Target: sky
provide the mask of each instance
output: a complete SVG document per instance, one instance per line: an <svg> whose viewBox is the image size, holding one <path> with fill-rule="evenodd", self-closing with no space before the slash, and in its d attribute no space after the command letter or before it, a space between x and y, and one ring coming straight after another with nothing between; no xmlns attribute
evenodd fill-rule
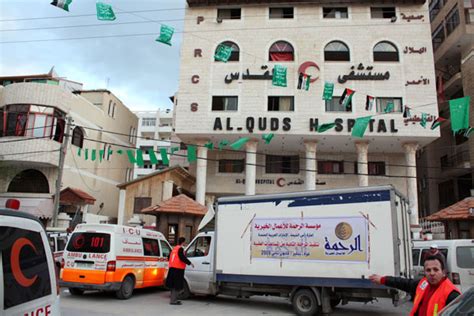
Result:
<svg viewBox="0 0 474 316"><path fill-rule="evenodd" d="M182 31L183 27L185 0L103 0L104 3L111 4L117 17L115 21L99 21L96 17L96 1L88 0L72 0L68 12L51 5L52 0L0 0L0 76L39 74L48 73L53 65L58 76L83 83L85 89L108 89L118 96L132 111L173 108L169 97L175 94L178 88L180 46L182 38L180 33L174 33L171 47L154 41L159 36L161 23L174 27L176 32ZM64 40L80 37L101 37L119 35L123 37ZM124 37L125 34L145 34L149 35ZM3 43L20 41L22 43ZM95 25L86 27L82 25ZM136 13L126 13L132 11Z"/></svg>

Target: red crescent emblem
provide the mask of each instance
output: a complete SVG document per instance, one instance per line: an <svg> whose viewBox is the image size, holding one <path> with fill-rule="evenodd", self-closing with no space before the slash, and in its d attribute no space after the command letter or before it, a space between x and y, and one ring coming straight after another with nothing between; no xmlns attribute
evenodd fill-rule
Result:
<svg viewBox="0 0 474 316"><path fill-rule="evenodd" d="M276 182L279 187L283 187L285 184L285 179L283 178L278 178Z"/></svg>
<svg viewBox="0 0 474 316"><path fill-rule="evenodd" d="M298 70L298 73L301 73L306 74L306 70L309 68L315 68L319 73L320 69L319 67L315 62L309 61L308 61L301 64ZM319 79L319 75L318 75L311 78L310 81L312 83Z"/></svg>
<svg viewBox="0 0 474 316"><path fill-rule="evenodd" d="M36 275L32 278L27 278L23 273L20 267L20 255L21 251L24 246L29 246L37 253L36 248L30 240L26 238L20 238L16 240L12 247L10 262L11 264L12 273L14 277L19 284L24 287L30 287L36 280L39 277Z"/></svg>

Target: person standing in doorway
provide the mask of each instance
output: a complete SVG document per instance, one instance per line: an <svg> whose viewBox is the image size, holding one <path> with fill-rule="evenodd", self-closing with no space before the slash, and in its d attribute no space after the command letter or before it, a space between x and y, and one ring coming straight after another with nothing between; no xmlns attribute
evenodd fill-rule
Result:
<svg viewBox="0 0 474 316"><path fill-rule="evenodd" d="M170 254L169 261L169 268L168 275L166 281L166 286L171 289L170 302L171 305L181 305L182 303L178 299L178 293L183 289L184 285L184 274L186 265L190 265L194 267L193 263L185 256L183 246L185 239L183 236L178 239L178 244L174 247Z"/></svg>

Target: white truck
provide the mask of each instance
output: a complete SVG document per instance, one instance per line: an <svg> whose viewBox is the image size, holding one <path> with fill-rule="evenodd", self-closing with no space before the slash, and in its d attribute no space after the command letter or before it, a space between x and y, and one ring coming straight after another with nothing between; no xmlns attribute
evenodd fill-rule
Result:
<svg viewBox="0 0 474 316"><path fill-rule="evenodd" d="M198 234L186 249L186 254L193 263L195 268L188 266L185 273L185 289L181 295L183 299L193 294L216 295L220 294L241 297L249 297L253 295L269 295L287 297L291 300L295 312L299 315L314 315L331 312L331 308L341 303L345 304L350 301L368 302L377 297L390 297L396 305L405 293L371 283L367 277L374 273L385 275L413 277L408 201L391 186L372 187L251 196L225 197L217 199L214 231L205 231Z"/></svg>

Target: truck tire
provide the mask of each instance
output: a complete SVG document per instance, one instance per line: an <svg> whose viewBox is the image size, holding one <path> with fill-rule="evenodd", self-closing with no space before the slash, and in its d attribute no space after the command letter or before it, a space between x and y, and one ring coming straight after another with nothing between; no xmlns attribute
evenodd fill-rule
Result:
<svg viewBox="0 0 474 316"><path fill-rule="evenodd" d="M191 293L188 285L186 281L184 281L183 288L178 294L178 299L180 300L184 300L189 299L192 295L192 293Z"/></svg>
<svg viewBox="0 0 474 316"><path fill-rule="evenodd" d="M317 315L319 308L318 303L316 297L312 291L308 289L300 289L293 295L292 300L292 305L294 310L297 315L304 316Z"/></svg>
<svg viewBox="0 0 474 316"><path fill-rule="evenodd" d="M78 296L82 295L84 292L84 290L76 288L68 288L69 291L71 295Z"/></svg>
<svg viewBox="0 0 474 316"><path fill-rule="evenodd" d="M123 300L129 299L132 296L135 284L134 278L128 274L122 282L120 289L115 292L117 298Z"/></svg>

